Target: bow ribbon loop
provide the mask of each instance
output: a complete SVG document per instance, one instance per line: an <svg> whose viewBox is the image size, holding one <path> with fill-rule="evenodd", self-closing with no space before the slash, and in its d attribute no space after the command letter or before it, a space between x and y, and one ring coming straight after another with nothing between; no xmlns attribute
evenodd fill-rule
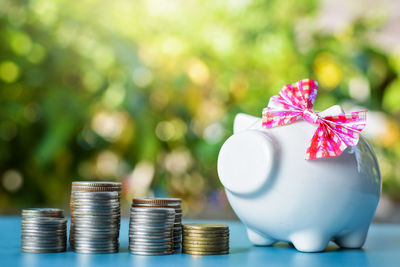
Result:
<svg viewBox="0 0 400 267"><path fill-rule="evenodd" d="M366 110L348 113L344 113L334 116L321 116L312 110L317 93L318 83L310 79L304 79L294 84L290 84L283 87L278 95L272 96L267 107L263 109L262 117L263 117L262 123L264 127L269 128L290 124L300 119L303 119L312 124L318 125L317 129L312 137L310 145L307 149L306 156L306 160L338 156L349 146L356 146L359 140L360 134L366 124Z"/></svg>

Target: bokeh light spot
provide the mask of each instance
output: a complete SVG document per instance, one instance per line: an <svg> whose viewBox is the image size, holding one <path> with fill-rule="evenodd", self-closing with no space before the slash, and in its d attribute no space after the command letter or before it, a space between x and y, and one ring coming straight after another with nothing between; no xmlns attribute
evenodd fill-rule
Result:
<svg viewBox="0 0 400 267"><path fill-rule="evenodd" d="M119 138L126 126L127 119L124 113L118 112L111 112L103 111L95 114L91 124L92 129L98 134L107 140L111 142L115 142Z"/></svg>
<svg viewBox="0 0 400 267"><path fill-rule="evenodd" d="M16 33L11 36L10 44L13 51L17 54L22 55L26 55L30 52L32 45L31 39L27 34L20 32Z"/></svg>
<svg viewBox="0 0 400 267"><path fill-rule="evenodd" d="M8 83L11 83L17 80L19 76L20 72L18 65L11 61L5 61L1 63L0 64L0 78L4 81Z"/></svg>
<svg viewBox="0 0 400 267"><path fill-rule="evenodd" d="M147 68L143 67L138 67L133 71L132 78L134 83L139 87L145 87L149 85L152 81L153 79L153 75L151 71Z"/></svg>
<svg viewBox="0 0 400 267"><path fill-rule="evenodd" d="M355 77L350 80L349 85L349 93L352 98L357 100L360 101L365 101L369 98L370 94L370 88L369 84L367 80L361 77Z"/></svg>
<svg viewBox="0 0 400 267"><path fill-rule="evenodd" d="M32 49L27 58L29 61L35 64L42 62L46 55L46 52L44 48L39 44L34 44L32 47Z"/></svg>
<svg viewBox="0 0 400 267"><path fill-rule="evenodd" d="M11 169L12 170L8 170L3 174L2 181L3 186L6 190L10 192L15 192L19 190L23 184L23 179L22 175L19 171Z"/></svg>
<svg viewBox="0 0 400 267"><path fill-rule="evenodd" d="M112 177L116 175L119 162L119 160L118 155L113 152L108 150L102 152L98 155L96 163L96 167L97 175L101 177Z"/></svg>
<svg viewBox="0 0 400 267"><path fill-rule="evenodd" d="M104 94L102 99L105 104L110 108L115 108L122 104L125 98L125 89L122 84L118 83L112 83L106 90Z"/></svg>
<svg viewBox="0 0 400 267"><path fill-rule="evenodd" d="M175 134L175 130L174 126L171 122L167 121L162 121L157 124L155 132L157 137L161 140L163 141L167 141L171 139L174 135Z"/></svg>
<svg viewBox="0 0 400 267"><path fill-rule="evenodd" d="M196 84L201 85L205 84L208 80L210 75L209 70L205 63L198 59L194 59L190 61L187 69L187 73L190 79Z"/></svg>
<svg viewBox="0 0 400 267"><path fill-rule="evenodd" d="M323 87L321 88L331 89L335 88L342 80L342 72L340 68L334 60L332 55L328 53L321 53L317 55L314 64L314 69L319 81Z"/></svg>

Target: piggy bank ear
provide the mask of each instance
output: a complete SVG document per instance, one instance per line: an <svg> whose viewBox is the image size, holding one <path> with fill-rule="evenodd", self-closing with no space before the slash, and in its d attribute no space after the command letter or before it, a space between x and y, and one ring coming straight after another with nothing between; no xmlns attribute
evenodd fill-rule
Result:
<svg viewBox="0 0 400 267"><path fill-rule="evenodd" d="M239 194L248 194L256 191L260 189L272 175L275 151L271 138L264 131L250 130L245 131L240 131L231 136L223 145L219 153L217 167L220 180L224 187L231 192Z"/></svg>
<svg viewBox="0 0 400 267"><path fill-rule="evenodd" d="M240 131L246 130L259 121L260 121L260 118L259 118L249 115L242 113L240 113L235 116L233 130L234 133L238 133Z"/></svg>

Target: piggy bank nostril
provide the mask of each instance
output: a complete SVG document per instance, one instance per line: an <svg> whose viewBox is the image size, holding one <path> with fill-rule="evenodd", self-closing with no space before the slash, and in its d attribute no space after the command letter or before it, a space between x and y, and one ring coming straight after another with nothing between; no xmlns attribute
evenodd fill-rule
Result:
<svg viewBox="0 0 400 267"><path fill-rule="evenodd" d="M243 194L254 192L261 188L270 175L273 161L273 147L269 138L262 132L254 130L248 130L233 135L225 142L220 151L218 158L218 175L224 187L234 193Z"/></svg>

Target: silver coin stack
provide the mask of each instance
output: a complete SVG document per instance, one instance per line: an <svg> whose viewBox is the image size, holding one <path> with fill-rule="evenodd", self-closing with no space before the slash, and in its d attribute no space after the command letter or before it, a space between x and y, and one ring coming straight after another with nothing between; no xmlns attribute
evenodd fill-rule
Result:
<svg viewBox="0 0 400 267"><path fill-rule="evenodd" d="M121 183L109 182L72 182L72 188L70 205L71 213L70 244L73 251L80 253L115 253L119 251L120 211L120 201Z"/></svg>
<svg viewBox="0 0 400 267"><path fill-rule="evenodd" d="M145 255L158 255L171 254L174 252L173 247L173 227L175 219L175 210L172 208L159 208L137 207L132 207L130 215L129 236L129 251L134 254Z"/></svg>
<svg viewBox="0 0 400 267"><path fill-rule="evenodd" d="M21 237L21 252L41 253L60 252L66 251L66 225L67 221L64 217L63 210L48 208L34 208L30 209L23 209L22 212Z"/></svg>
<svg viewBox="0 0 400 267"><path fill-rule="evenodd" d="M181 206L182 200L179 198L137 198L132 200L132 207L141 207L164 208L173 208L175 211L175 218L173 232L173 238L174 250L180 249L182 241L182 210Z"/></svg>

